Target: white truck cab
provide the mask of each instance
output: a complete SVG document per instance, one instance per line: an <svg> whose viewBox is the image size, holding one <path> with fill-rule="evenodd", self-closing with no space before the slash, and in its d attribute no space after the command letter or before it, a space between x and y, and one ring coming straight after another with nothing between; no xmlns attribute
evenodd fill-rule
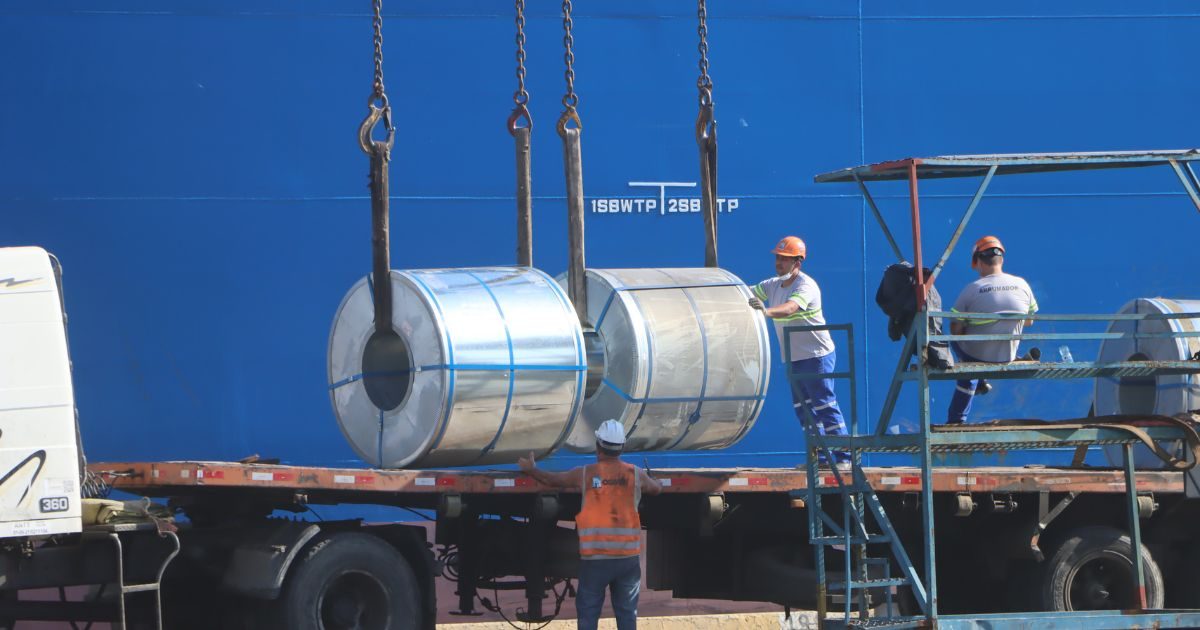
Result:
<svg viewBox="0 0 1200 630"><path fill-rule="evenodd" d="M40 247L0 248L0 538L39 536L79 532L81 527L80 452L64 313L57 261Z"/></svg>

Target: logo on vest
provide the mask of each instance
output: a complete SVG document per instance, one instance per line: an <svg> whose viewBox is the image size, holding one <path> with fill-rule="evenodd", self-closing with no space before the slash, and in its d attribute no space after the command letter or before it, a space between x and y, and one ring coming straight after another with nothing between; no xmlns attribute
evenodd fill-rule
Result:
<svg viewBox="0 0 1200 630"><path fill-rule="evenodd" d="M600 477L592 477L591 484L592 488L598 489L604 486L625 486L629 484L626 479L621 477L608 479L604 479Z"/></svg>

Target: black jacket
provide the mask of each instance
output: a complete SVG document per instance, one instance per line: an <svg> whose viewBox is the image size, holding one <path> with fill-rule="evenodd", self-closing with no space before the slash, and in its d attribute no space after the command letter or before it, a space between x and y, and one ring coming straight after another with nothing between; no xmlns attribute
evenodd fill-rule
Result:
<svg viewBox="0 0 1200 630"><path fill-rule="evenodd" d="M876 303L888 317L888 335L893 340L899 340L908 334L917 311L915 267L908 262L894 263L886 268L876 294ZM928 364L932 367L943 369L953 365L953 358L946 343L942 342L931 342L921 353ZM927 299L928 311L940 311L942 307L940 295L935 286L931 286ZM940 318L930 318L929 323L929 334L942 335L942 322ZM927 278L931 270L924 269L924 274Z"/></svg>

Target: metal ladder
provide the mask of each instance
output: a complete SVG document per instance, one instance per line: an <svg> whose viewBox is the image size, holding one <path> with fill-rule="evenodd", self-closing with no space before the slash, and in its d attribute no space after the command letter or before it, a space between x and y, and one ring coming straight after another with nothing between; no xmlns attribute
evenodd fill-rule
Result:
<svg viewBox="0 0 1200 630"><path fill-rule="evenodd" d="M116 556L116 568L115 583L118 589L117 595L117 619L113 623L114 630L127 628L126 596L137 593L154 593L154 618L157 630L163 630L162 617L161 585L164 573L181 548L178 536L172 531L159 530L157 535L170 541L170 548L166 553L156 571L153 582L126 584L124 553L124 546L120 538L120 534L138 531L147 531L157 529L157 523L124 523L120 524L98 525L85 528L82 537L84 541L109 542L113 546Z"/></svg>
<svg viewBox="0 0 1200 630"><path fill-rule="evenodd" d="M826 625L831 597L841 597L843 618L838 621L848 627L882 627L900 625L921 621L925 617L906 617L901 615L894 593L897 588L911 588L914 600L924 609L925 590L877 496L862 471L862 450L854 447L831 448L824 435L815 430L816 422L808 405L803 405L807 443L806 473L807 479L806 497L809 541L813 545L818 582L817 604L819 624ZM788 326L784 329L785 337L795 332L840 331L846 334L848 365L846 370L827 374L797 373L791 369L790 344L783 343L789 382L794 388L804 381L822 378L848 381L850 390L850 412L847 424L852 437L858 434L856 366L852 325L847 324ZM829 548L842 552L843 560L839 579L831 580L825 556ZM834 450L848 450L851 460L849 470L821 463L835 461ZM835 494L840 500L840 519L830 513L822 499ZM882 615L872 618L873 590L883 590ZM883 546L889 547L889 557L870 557L868 548ZM900 570L898 576L892 577L893 559Z"/></svg>
<svg viewBox="0 0 1200 630"><path fill-rule="evenodd" d="M992 628L1026 628L1030 625L1068 620L1099 628L1123 628L1131 624L1200 627L1200 611L1103 611L1083 613L1034 612L997 615L938 615L933 502L933 454L1074 447L1078 449L1104 444L1121 445L1124 451L1124 477L1130 536L1138 587L1145 607L1138 497L1132 449L1141 441L1119 426L1094 425L984 426L934 430L931 422L929 381L984 377L1055 379L1154 374L1200 374L1200 361L1093 363L962 364L946 369L930 368L913 349L951 340L948 335L929 335L929 317L992 318L1024 318L1077 321L1180 318L1188 314L1154 315L1070 315L1058 316L920 312L914 319L874 432L860 435L857 417L853 336L850 325L785 326L784 337L799 331L844 330L849 340L849 370L828 374L800 374L792 372L789 344L784 344L790 384L813 378L845 379L850 381L852 402L849 436L820 436L806 405L806 417L809 538L814 547L818 578L818 618L821 626L843 628L915 627L936 624L939 628L976 627L983 620ZM918 456L921 482L920 509L922 520L923 571L919 575L861 467L863 452L904 453ZM917 382L919 427L916 433L888 434L887 429L903 382ZM891 588L909 587L921 616L901 616L891 597ZM830 581L825 560L826 548L836 545L846 553L841 580ZM833 461L833 450L850 452L850 470L822 469L819 460ZM841 592L845 598L842 619L827 619L827 595ZM871 619L870 589L888 588L884 613ZM1155 440L1180 439L1180 428L1154 427L1142 431ZM841 523L834 520L822 503L822 498L836 494L841 498ZM867 555L868 546L887 544L891 558L872 558ZM1062 335L1063 339L1111 338L1115 333ZM969 335L965 338L1009 339L1013 336ZM1055 334L1039 334L1025 337L1054 340ZM871 566L882 567L881 575L871 576ZM899 567L899 577L891 578L890 567ZM870 529L866 515L870 514L877 531ZM1199 331L1180 336L1200 336Z"/></svg>

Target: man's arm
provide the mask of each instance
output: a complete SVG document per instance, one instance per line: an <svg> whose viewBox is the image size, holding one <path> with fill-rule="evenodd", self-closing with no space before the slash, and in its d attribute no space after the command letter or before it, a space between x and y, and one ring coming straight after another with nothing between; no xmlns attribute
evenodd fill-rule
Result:
<svg viewBox="0 0 1200 630"><path fill-rule="evenodd" d="M801 306L797 303L790 300L778 306L765 308L763 309L764 315L770 318L776 318L787 317L799 311Z"/></svg>
<svg viewBox="0 0 1200 630"><path fill-rule="evenodd" d="M1033 295L1031 290L1026 282L1026 287L1029 293L1029 297L1030 303L1029 312L1031 315L1037 313L1039 309L1036 299ZM1035 321L1031 319L1025 321L1025 326L1032 326Z"/></svg>
<svg viewBox="0 0 1200 630"><path fill-rule="evenodd" d="M645 469L638 468L639 473L640 485L642 493L648 495L657 495L661 493L663 487L659 481L650 476L649 471Z"/></svg>
<svg viewBox="0 0 1200 630"><path fill-rule="evenodd" d="M526 474L544 485L560 488L582 487L582 467L578 467L562 472L547 471L537 468L533 452L531 452L528 458L519 458L518 463L519 468Z"/></svg>

